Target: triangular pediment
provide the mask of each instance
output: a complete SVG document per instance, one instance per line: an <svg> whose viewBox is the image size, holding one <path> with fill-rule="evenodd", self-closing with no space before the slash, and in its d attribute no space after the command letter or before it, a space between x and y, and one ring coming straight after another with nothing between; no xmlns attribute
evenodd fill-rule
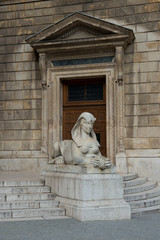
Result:
<svg viewBox="0 0 160 240"><path fill-rule="evenodd" d="M89 41L93 44L93 40L98 41L102 39L108 41L113 41L117 39L118 41L121 39L127 40L127 44L131 42L134 38L133 31L128 29L108 22L97 18L86 15L82 13L77 12L70 15L58 22L54 24L49 25L48 27L26 39L29 44L36 49L41 47L45 48L46 45L49 46L57 44L67 44L79 42L84 44Z"/></svg>

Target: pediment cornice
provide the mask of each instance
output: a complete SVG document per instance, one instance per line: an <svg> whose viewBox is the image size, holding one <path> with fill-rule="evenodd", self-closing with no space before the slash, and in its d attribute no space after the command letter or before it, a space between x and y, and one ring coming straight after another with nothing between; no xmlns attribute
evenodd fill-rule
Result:
<svg viewBox="0 0 160 240"><path fill-rule="evenodd" d="M38 52L57 52L57 50L63 52L79 50L80 49L84 50L90 48L113 48L117 46L123 46L124 48L134 40L134 36L133 31L128 29L108 22L94 17L92 17L82 13L77 12L70 15L58 22L50 25L46 28L39 32L26 39L27 43L28 43Z"/></svg>

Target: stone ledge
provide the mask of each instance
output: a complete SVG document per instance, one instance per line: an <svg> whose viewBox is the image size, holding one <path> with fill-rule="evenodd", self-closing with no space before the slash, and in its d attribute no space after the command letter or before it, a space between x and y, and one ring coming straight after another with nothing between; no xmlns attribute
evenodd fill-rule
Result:
<svg viewBox="0 0 160 240"><path fill-rule="evenodd" d="M42 168L41 174L44 175L48 175L46 176L52 175L52 174L57 172L58 173L73 173L78 174L76 173L87 174L112 174L116 173L116 168L114 167L112 167L108 169L101 170L97 168L95 168L91 166L87 166L69 165L52 165L50 164Z"/></svg>

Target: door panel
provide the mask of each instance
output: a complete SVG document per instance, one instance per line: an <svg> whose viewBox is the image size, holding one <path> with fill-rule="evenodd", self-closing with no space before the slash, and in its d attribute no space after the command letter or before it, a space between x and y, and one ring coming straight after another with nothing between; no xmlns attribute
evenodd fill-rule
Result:
<svg viewBox="0 0 160 240"><path fill-rule="evenodd" d="M94 126L94 130L97 136L97 140L99 141L100 145L100 150L103 156L106 156L106 106L105 101L106 103L105 90L105 78L97 78L95 79L89 79L69 80L63 81L63 139L71 139L71 131L73 127L81 113L85 112L89 112L95 116L96 120ZM82 100L82 95L84 96Z"/></svg>

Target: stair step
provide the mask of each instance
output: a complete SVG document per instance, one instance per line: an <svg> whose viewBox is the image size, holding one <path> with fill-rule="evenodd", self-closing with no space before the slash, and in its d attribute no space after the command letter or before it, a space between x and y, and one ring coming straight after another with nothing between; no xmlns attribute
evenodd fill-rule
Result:
<svg viewBox="0 0 160 240"><path fill-rule="evenodd" d="M4 187L25 187L36 186L34 187L39 186L44 186L44 180L40 179L41 180L20 180L4 181L3 184Z"/></svg>
<svg viewBox="0 0 160 240"><path fill-rule="evenodd" d="M154 212L158 212L156 211L160 210L160 205L158 205L156 206L148 207L136 209L132 209L131 211L132 215L140 215L149 213Z"/></svg>
<svg viewBox="0 0 160 240"><path fill-rule="evenodd" d="M27 217L23 218L12 218L0 219L0 222L15 222L22 221L20 222L24 221L43 220L49 220L53 219L51 220L57 219L55 220L65 219L69 219L70 217L63 215L61 216L50 216L46 217L48 216L42 217L34 217L30 218L32 217L26 218Z"/></svg>
<svg viewBox="0 0 160 240"><path fill-rule="evenodd" d="M2 210L7 209L5 210L14 209L25 209L29 208L27 209L38 208L47 208L58 207L58 201L56 200L46 200L42 201L31 201L25 202L27 201L22 202L24 201L16 202L1 202L0 205L0 209Z"/></svg>
<svg viewBox="0 0 160 240"><path fill-rule="evenodd" d="M123 187L131 187L146 183L148 180L147 178L136 178L138 179L134 179L129 181L123 182Z"/></svg>
<svg viewBox="0 0 160 240"><path fill-rule="evenodd" d="M157 186L157 187L151 190L139 193L130 194L126 195L124 195L124 199L128 202L142 200L152 198L159 196L160 196L160 186Z"/></svg>
<svg viewBox="0 0 160 240"><path fill-rule="evenodd" d="M131 209L140 208L150 207L153 206L160 205L160 196L153 198L144 200L136 201L131 202L129 203L131 207Z"/></svg>
<svg viewBox="0 0 160 240"><path fill-rule="evenodd" d="M34 187L36 186L32 187L34 186L30 187L1 187L0 190L0 194L24 194L28 193L26 194L33 193L49 193L50 191L50 187L43 186L39 187L40 186Z"/></svg>
<svg viewBox="0 0 160 240"><path fill-rule="evenodd" d="M122 174L123 180L124 181L128 181L138 178L138 174Z"/></svg>
<svg viewBox="0 0 160 240"><path fill-rule="evenodd" d="M21 218L30 218L39 217L46 218L58 216L65 216L65 210L63 208L53 207L55 208L50 208L32 209L25 209L25 211L23 210L0 210L0 218L3 219Z"/></svg>
<svg viewBox="0 0 160 240"><path fill-rule="evenodd" d="M125 188L124 189L124 194L130 194L137 193L150 190L158 186L158 183L156 182L146 182L146 183L136 186Z"/></svg>
<svg viewBox="0 0 160 240"><path fill-rule="evenodd" d="M6 201L33 201L44 200L48 200L52 199L52 201L55 197L55 194L51 193L39 193L35 194L7 194L6 197Z"/></svg>
<svg viewBox="0 0 160 240"><path fill-rule="evenodd" d="M54 207L56 208L49 208L33 209L26 209L25 211L23 210L12 210L12 218L21 218L28 217L26 218L33 217L41 217L45 218L55 216L60 216L58 215L62 216L65 215L65 210L62 208Z"/></svg>

